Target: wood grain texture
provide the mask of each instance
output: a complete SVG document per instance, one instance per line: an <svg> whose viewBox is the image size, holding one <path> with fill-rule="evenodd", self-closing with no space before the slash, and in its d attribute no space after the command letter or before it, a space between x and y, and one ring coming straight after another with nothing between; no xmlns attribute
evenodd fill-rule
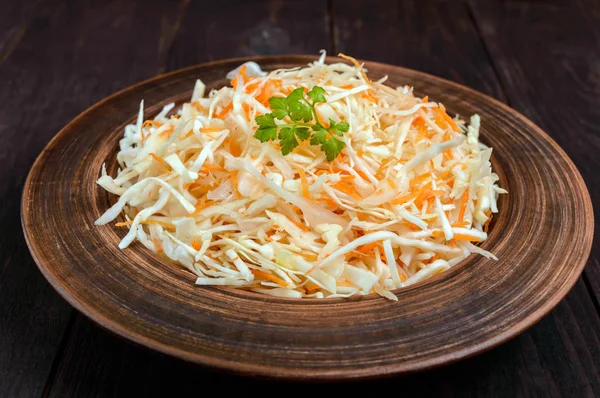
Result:
<svg viewBox="0 0 600 398"><path fill-rule="evenodd" d="M252 374L304 379L356 378L425 369L463 358L494 346L519 333L548 312L576 282L591 246L592 206L581 177L562 150L530 122L503 105L468 88L414 71L375 63L366 63L374 78L389 75L391 85L414 84L420 94L443 102L452 113L484 115L482 139L496 148L495 166L505 187L511 192L509 199L501 201L497 225L483 245L503 259L497 262L473 256L459 266L433 279L398 291L399 304L371 296L356 300L295 300L264 297L253 293L223 288L197 288L187 274L160 261L145 249L118 251L117 243L123 233L110 226L91 228L94 219L110 205L110 199L94 183L103 162L113 163L123 124L133 121L140 98L147 100L149 114L157 112L164 103L187 100L196 77L217 88L225 83L221 76L240 63L239 59L189 68L142 83L105 100L78 117L49 144L34 166L26 184L23 202L23 224L31 251L45 276L70 303L111 331L158 350L196 362ZM254 59L269 69L306 64L313 57L285 56ZM58 236L43 233L49 228L67 231ZM568 194L572 202L561 201Z"/></svg>
<svg viewBox="0 0 600 398"><path fill-rule="evenodd" d="M468 4L457 2L432 2L404 1L395 6L373 7L369 1L357 1L349 5L344 2L334 3L334 17L339 47L358 57L365 58L371 57L420 69L467 84L480 91L506 101L505 89L501 87L486 47L472 21L482 19L479 13L472 19ZM600 388L600 379L595 371L600 368L598 353L598 333L600 321L583 281L577 284L569 296L549 316L518 339L519 348L512 351L523 360L512 361L509 366L511 376L504 380L496 374L500 361L479 361L477 382L460 384L459 391L468 396L566 396L593 396ZM504 59L514 57L510 46L517 42L522 45L522 64L537 66L529 71L542 77L548 68L538 67L537 57L528 57L530 42L518 37L530 37L529 21L515 17L513 26L498 28L499 35L505 37L504 30L510 31L510 41L489 38L493 42L506 44ZM446 380L438 381L450 391L456 391L458 382L454 382L456 376L448 376ZM571 14L561 23L571 25L584 23L583 16ZM585 48L594 47L593 41L580 35L578 46ZM555 29L555 24L546 23L545 30L557 32L555 36L564 37L559 33L568 28ZM550 49L556 37L544 40L541 35L536 41L547 43L543 48ZM561 134L565 137L577 137L578 132L566 128ZM493 22L499 19L495 10L486 17ZM582 316L577 316L574 309L586 308ZM395 51L383 51L387 47L370 43L384 43ZM458 364L446 369L453 373L452 369L462 367ZM496 390L487 390L482 386L496 386ZM563 64L553 64L554 69L561 68ZM521 23L521 29L515 29L515 23ZM541 17L538 22L544 24L545 18ZM586 81L585 76L581 76L581 81ZM589 7L593 11L600 7ZM550 76L541 79L552 80Z"/></svg>
<svg viewBox="0 0 600 398"><path fill-rule="evenodd" d="M224 4L218 1L192 1L187 8L186 15L182 20L169 57L169 69L172 70L204 62L234 57L288 53L304 53L317 54L320 49L328 49L329 26L327 22L327 2L320 0L292 0L288 1L270 0L247 1L243 0L231 0Z"/></svg>
<svg viewBox="0 0 600 398"><path fill-rule="evenodd" d="M366 0L351 1L333 0L334 37L337 50L360 58L402 66L422 71L467 85L500 100L504 100L504 96L498 83L491 64L480 41L476 27L472 23L467 6L464 2L451 1L441 2L425 2L417 0L396 1L392 0L378 1L375 8L372 1Z"/></svg>
<svg viewBox="0 0 600 398"><path fill-rule="evenodd" d="M382 380L347 384L319 385L318 391L341 394L356 391L400 391L404 394L419 396L545 397L594 396L600 380L585 376L599 367L592 360L598 357L598 332L600 325L584 284L580 280L566 298L546 317L528 331L488 353L428 372ZM375 17L389 9L388 2L350 4L350 9L333 6L333 21L341 34L341 28L352 31L338 36L338 45L350 54L427 70L436 75L450 77L459 82L467 82L472 87L501 99L505 99L489 62L477 31L469 21L469 12L463 4L455 2L449 6L442 3L403 1L420 19L387 16L387 29L382 27L382 18ZM130 344L101 329L82 317L77 317L58 369L51 396L128 396L139 391L143 395L197 395L198 385L211 382L222 383L237 392L244 393L254 390L307 388L302 385L277 384L273 382L225 375L213 372L204 367L180 362ZM177 67L209 59L195 42L205 40L199 35L177 35L177 41L186 40L178 46L185 56L185 48L198 48L197 52L189 51L187 56L170 61L168 66ZM224 48L218 57L227 58L234 48ZM322 36L310 48L318 48L327 40ZM442 41L434 53L429 48L437 41ZM469 62L469 58L478 59L476 69ZM173 381L168 387L162 383L165 379ZM586 347L590 347L589 352L581 353ZM387 51L390 45L395 51ZM293 20L301 24L306 21Z"/></svg>
<svg viewBox="0 0 600 398"><path fill-rule="evenodd" d="M569 4L564 2L551 4L537 3L521 4L517 3L499 4L474 4L474 11L484 37L508 92L511 105L525 114L547 131L572 158L582 174L592 197L597 204L600 199L600 179L597 174L600 169L600 112L597 105L600 100L600 13L597 2L577 1ZM591 255L585 273L595 295L596 303L600 302L600 237L596 234ZM596 208L595 221L600 222L600 213ZM550 45L529 45L535 43L553 43ZM525 34L528 40L520 40Z"/></svg>
<svg viewBox="0 0 600 398"><path fill-rule="evenodd" d="M40 275L28 252L23 236L17 232L20 224L19 211L22 188L28 171L38 154L53 135L79 113L96 101L120 88L156 74L159 68L158 44L160 32L143 32L147 23L159 24L161 19L176 18L171 12L171 3L148 5L144 2L91 1L71 2L45 1L33 10L27 0L3 5L0 20L4 22L27 20L27 25L18 42L0 65L0 160L0 221L4 232L0 234L0 347L0 397L39 396L43 390L73 309L52 290ZM5 13L12 8L20 10L17 14ZM143 39L148 45L139 46ZM139 51L131 52L136 45Z"/></svg>
<svg viewBox="0 0 600 398"><path fill-rule="evenodd" d="M180 361L131 344L116 336L101 329L84 317L77 318L55 381L49 397L79 396L85 397L128 396L135 394L145 396L184 396L197 395L199 387L208 383L227 386L229 392L246 394L250 391L294 391L298 389L316 389L322 394L350 394L357 391L394 391L401 390L403 395L421 397L527 397L594 396L595 388L576 379L576 374L556 366L555 356L562 360L570 347L582 346L580 339L573 339L575 345L566 347L553 337L564 326L556 322L557 316L547 316L530 331L486 353L437 369L399 377L342 384L338 383L309 386L303 383L281 383L276 381L229 375L213 371L205 367ZM566 311L566 317L569 325L577 325L577 317L584 317L594 310L589 301L575 302L574 312ZM552 350L537 350L535 340L547 340L554 345ZM585 340L594 332L584 329L582 336ZM565 301L573 302L572 296L579 296L572 291ZM569 333L578 334L577 328L568 327ZM585 289L580 281L574 289ZM564 311L562 305L551 312ZM568 357L565 363L572 362Z"/></svg>

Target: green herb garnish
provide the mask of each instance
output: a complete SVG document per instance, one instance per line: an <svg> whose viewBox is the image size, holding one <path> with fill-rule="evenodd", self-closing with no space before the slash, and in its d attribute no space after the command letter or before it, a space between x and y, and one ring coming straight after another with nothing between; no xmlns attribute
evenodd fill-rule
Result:
<svg viewBox="0 0 600 398"><path fill-rule="evenodd" d="M333 161L345 146L344 142L337 138L350 129L348 123L344 122L337 123L330 119L328 127L323 126L317 117L315 108L316 104L327 102L324 95L325 91L322 87L315 86L305 95L303 87L296 89L285 98L271 97L269 103L273 112L256 117L256 122L259 127L254 136L262 142L279 139L282 154L286 155L292 152L299 144L299 140L304 141L310 138L310 145L320 145L321 149L326 155L327 161ZM292 122L276 125L275 119L283 121L287 116Z"/></svg>

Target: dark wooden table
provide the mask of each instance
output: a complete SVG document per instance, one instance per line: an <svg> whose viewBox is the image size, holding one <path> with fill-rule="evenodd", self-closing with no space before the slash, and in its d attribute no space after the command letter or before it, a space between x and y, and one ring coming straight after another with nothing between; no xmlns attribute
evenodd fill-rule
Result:
<svg viewBox="0 0 600 398"><path fill-rule="evenodd" d="M569 397L600 396L600 239L596 239L584 274L566 298L542 321L515 339L483 355L426 373L367 382L319 386L299 386L227 375L159 355L121 340L96 326L65 303L45 281L30 256L21 233L19 210L22 184L36 156L59 129L90 105L115 91L156 74L207 61L255 54L316 53L323 48L334 54L340 51L361 58L414 68L468 85L509 104L537 123L561 145L582 172L598 211L600 204L600 2L592 1L377 1L367 0L229 1L70 1L6 0L0 3L0 304L0 397L79 396L199 395L210 384L251 395L268 390L278 394L298 390L310 396L323 390L334 392L368 387L368 393L402 396L562 396Z"/></svg>

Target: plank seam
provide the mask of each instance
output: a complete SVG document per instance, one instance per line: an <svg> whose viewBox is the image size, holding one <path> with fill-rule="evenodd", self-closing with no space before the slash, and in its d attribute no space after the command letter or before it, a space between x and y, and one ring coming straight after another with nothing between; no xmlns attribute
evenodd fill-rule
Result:
<svg viewBox="0 0 600 398"><path fill-rule="evenodd" d="M9 37L4 47L0 49L0 64L1 66L17 47L20 42L25 35L31 24L37 15L39 6L43 1L40 0L35 5L29 17L19 25L15 32Z"/></svg>
<svg viewBox="0 0 600 398"><path fill-rule="evenodd" d="M482 32L481 28L477 22L472 5L469 1L465 1L465 5L467 9L467 13L477 33L478 37L483 49L485 54L488 59L493 71L501 91L502 97L503 95L502 101L511 106L510 102L505 85L502 79L496 63L487 44Z"/></svg>
<svg viewBox="0 0 600 398"><path fill-rule="evenodd" d="M333 0L327 0L327 15L329 34L329 38L331 53L333 55L337 55L337 47L335 29L334 11L334 7Z"/></svg>
<svg viewBox="0 0 600 398"><path fill-rule="evenodd" d="M71 308L71 313L66 327L62 337L59 344L55 357L53 361L41 395L44 398L49 396L54 385L59 368L65 356L66 348L74 329L74 325L76 316L76 310Z"/></svg>

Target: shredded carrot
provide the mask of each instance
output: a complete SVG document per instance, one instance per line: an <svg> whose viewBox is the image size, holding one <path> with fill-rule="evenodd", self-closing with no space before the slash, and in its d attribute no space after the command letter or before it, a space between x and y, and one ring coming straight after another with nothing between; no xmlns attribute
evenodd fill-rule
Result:
<svg viewBox="0 0 600 398"><path fill-rule="evenodd" d="M223 128L205 127L207 128L202 128L201 127L200 132L205 133L219 132L223 130Z"/></svg>
<svg viewBox="0 0 600 398"><path fill-rule="evenodd" d="M362 93L361 96L363 98L370 102L377 103L377 99L375 96L373 91L371 90L367 90L367 91Z"/></svg>
<svg viewBox="0 0 600 398"><path fill-rule="evenodd" d="M162 126L162 123L159 122L154 120L146 120L142 125L143 128L147 128L151 126L157 128Z"/></svg>
<svg viewBox="0 0 600 398"><path fill-rule="evenodd" d="M154 244L157 251L158 253L163 252L163 249L161 244L158 238L153 238L152 240Z"/></svg>
<svg viewBox="0 0 600 398"><path fill-rule="evenodd" d="M333 200L332 198L328 197L323 197L318 200L323 201L325 202L333 208L335 208L334 209L338 207L338 203Z"/></svg>
<svg viewBox="0 0 600 398"><path fill-rule="evenodd" d="M174 129L173 127L170 128L160 133L159 136L169 136L169 138L172 132L173 134Z"/></svg>
<svg viewBox="0 0 600 398"><path fill-rule="evenodd" d="M198 101L195 101L191 103L192 107L197 108L195 109L202 112L206 112L207 111L206 108L201 105Z"/></svg>
<svg viewBox="0 0 600 398"><path fill-rule="evenodd" d="M409 185L412 186L418 185L418 184L431 177L431 174L429 173L425 173L418 176L417 176L410 180Z"/></svg>
<svg viewBox="0 0 600 398"><path fill-rule="evenodd" d="M416 193L411 193L403 195L392 200L388 203L395 205L396 204L402 204L407 202L415 198L419 195L419 192L414 192Z"/></svg>
<svg viewBox="0 0 600 398"><path fill-rule="evenodd" d="M251 119L251 113L252 109L249 104L244 103L242 106L243 109L245 114L246 120L250 121Z"/></svg>
<svg viewBox="0 0 600 398"><path fill-rule="evenodd" d="M197 238L195 238L191 244L192 247L196 250L200 250L201 246L200 243L199 243Z"/></svg>
<svg viewBox="0 0 600 398"><path fill-rule="evenodd" d="M422 102L425 103L429 102L428 101L428 96L426 96L422 98Z"/></svg>
<svg viewBox="0 0 600 398"><path fill-rule="evenodd" d="M344 281L338 281L336 282L338 286L344 286L348 287L355 286L352 283L346 280L342 280Z"/></svg>
<svg viewBox="0 0 600 398"><path fill-rule="evenodd" d="M240 76L242 76L244 83L246 83L249 79L248 75L246 73L247 65L243 65L238 72Z"/></svg>
<svg viewBox="0 0 600 398"><path fill-rule="evenodd" d="M444 194L444 191L440 190L428 190L419 195L415 201L415 205L420 208L424 201L428 200L436 196L440 196Z"/></svg>
<svg viewBox="0 0 600 398"><path fill-rule="evenodd" d="M273 275L259 270L253 269L251 269L251 271L255 276L264 278L273 282L274 282L283 287L287 287L288 285L285 281Z"/></svg>
<svg viewBox="0 0 600 398"><path fill-rule="evenodd" d="M161 157L160 157L153 153L150 153L150 156L155 160L163 164L168 165L168 163Z"/></svg>
<svg viewBox="0 0 600 398"><path fill-rule="evenodd" d="M467 235L463 234L454 234L454 235L453 239L458 240L462 240L476 242L480 241L481 239ZM433 231L431 236L438 237L444 237L445 235L443 231Z"/></svg>
<svg viewBox="0 0 600 398"><path fill-rule="evenodd" d="M289 220L299 228L304 231L308 232L309 230L310 229L303 224L299 222L292 219Z"/></svg>
<svg viewBox="0 0 600 398"><path fill-rule="evenodd" d="M454 240L455 239L453 239L449 241L449 243L452 247L456 248L457 246Z"/></svg>
<svg viewBox="0 0 600 398"><path fill-rule="evenodd" d="M387 179L388 185L392 188L390 189L396 190L397 187L395 182L394 179L390 178Z"/></svg>
<svg viewBox="0 0 600 398"><path fill-rule="evenodd" d="M230 103L222 109L220 113L216 114L215 117L221 119L230 111L233 109L233 105L230 101Z"/></svg>
<svg viewBox="0 0 600 398"><path fill-rule="evenodd" d="M437 124L444 128L448 126L450 126L452 130L456 132L459 131L458 127L453 119L447 114L443 105L442 106L441 104L439 108L433 108L434 113L437 115L436 120L435 118Z"/></svg>
<svg viewBox="0 0 600 398"><path fill-rule="evenodd" d="M301 185L301 192L303 197L307 199L310 199L310 193L308 184L306 174L303 168L299 167L301 168L298 168L298 172L300 177Z"/></svg>
<svg viewBox="0 0 600 398"><path fill-rule="evenodd" d="M195 211L192 213L187 216L190 217L194 216L198 214L204 209L210 206L215 202L208 200L206 202L202 202L200 205L196 206Z"/></svg>
<svg viewBox="0 0 600 398"><path fill-rule="evenodd" d="M395 160L395 157L391 156L387 157L388 158L383 159L378 169L375 174L375 178L377 179L381 179L386 168L391 161Z"/></svg>
<svg viewBox="0 0 600 398"><path fill-rule="evenodd" d="M334 188L348 195L357 200L362 200L363 198L356 190L353 185L348 185L348 184L341 181L331 186Z"/></svg>
<svg viewBox="0 0 600 398"><path fill-rule="evenodd" d="M206 170L219 171L223 172L227 172L228 170L220 166L207 163L204 163L201 169L203 172L206 168Z"/></svg>
<svg viewBox="0 0 600 398"><path fill-rule="evenodd" d="M344 59L351 61L359 71L367 84L372 85L372 81L368 78L362 67L356 59L352 57L346 55L342 53L339 53L338 56Z"/></svg>
<svg viewBox="0 0 600 398"><path fill-rule="evenodd" d="M271 79L264 85L260 93L256 96L256 100L264 105L267 105L269 100L273 95L276 91L278 89L282 87L282 81L279 79Z"/></svg>
<svg viewBox="0 0 600 398"><path fill-rule="evenodd" d="M230 177L232 186L234 189L236 195L239 195L238 186L238 179L237 181L238 174L238 170L234 170L233 172L232 170Z"/></svg>
<svg viewBox="0 0 600 398"><path fill-rule="evenodd" d="M130 221L120 222L115 223L116 228L117 227L120 227L130 225L134 222L132 220L128 220Z"/></svg>
<svg viewBox="0 0 600 398"><path fill-rule="evenodd" d="M364 254L370 253L371 252L376 248L379 246L379 242L372 242L358 247L356 250L361 253Z"/></svg>
<svg viewBox="0 0 600 398"><path fill-rule="evenodd" d="M466 189L461 199L461 207L459 212L458 221L457 221L459 224L464 222L463 221L468 201L469 193L469 189Z"/></svg>
<svg viewBox="0 0 600 398"><path fill-rule="evenodd" d="M489 228L489 225L492 220L492 215L491 210L487 210L484 214L488 217L484 224L483 229L485 233L487 233Z"/></svg>
<svg viewBox="0 0 600 398"><path fill-rule="evenodd" d="M162 226L166 228L175 229L176 227L176 226L170 223L165 222L157 220L146 220L139 223L144 224L154 224Z"/></svg>
<svg viewBox="0 0 600 398"><path fill-rule="evenodd" d="M343 89L350 89L354 88L354 85L352 84L347 84L343 85L338 86Z"/></svg>

